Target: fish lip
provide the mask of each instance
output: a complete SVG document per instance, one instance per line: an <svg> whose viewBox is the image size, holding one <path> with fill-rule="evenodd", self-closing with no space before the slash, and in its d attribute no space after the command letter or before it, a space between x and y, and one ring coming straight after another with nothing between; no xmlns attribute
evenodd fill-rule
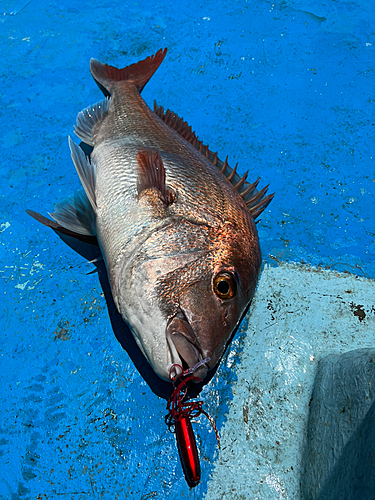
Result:
<svg viewBox="0 0 375 500"><path fill-rule="evenodd" d="M184 369L184 365L189 369L193 367L205 359L203 352L195 333L182 310L179 309L178 313L169 320L166 331L168 337L172 342L176 350L181 362L181 368ZM200 378L204 378L207 373L209 368L207 363L203 363L191 374L194 376Z"/></svg>

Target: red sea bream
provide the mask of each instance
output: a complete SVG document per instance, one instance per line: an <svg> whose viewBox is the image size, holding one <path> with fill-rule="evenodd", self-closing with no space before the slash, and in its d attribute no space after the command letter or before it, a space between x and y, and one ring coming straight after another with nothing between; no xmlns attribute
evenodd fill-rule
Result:
<svg viewBox="0 0 375 500"><path fill-rule="evenodd" d="M57 205L52 222L34 212L28 212L42 222L63 232L80 237L95 237L100 247L106 266L115 303L124 320L129 325L139 347L156 373L165 380L178 374L179 366L184 369L195 366L205 360L195 371L195 375L202 378L220 359L227 343L254 294L261 266L261 256L257 232L254 220L270 202L272 196L266 196L266 188L260 191L256 188L258 181L253 184L246 183L246 175L242 178L197 138L188 125L174 113L155 104L153 112L139 94L164 59L167 50L160 50L155 55L121 70L91 59L91 72L106 98L79 113L75 130L77 137L93 148L89 159L77 144L69 139L72 158L84 190Z"/></svg>

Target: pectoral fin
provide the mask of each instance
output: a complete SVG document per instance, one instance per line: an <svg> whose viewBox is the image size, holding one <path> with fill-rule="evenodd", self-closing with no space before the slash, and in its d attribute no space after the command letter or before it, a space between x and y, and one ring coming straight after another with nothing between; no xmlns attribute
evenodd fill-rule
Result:
<svg viewBox="0 0 375 500"><path fill-rule="evenodd" d="M139 196L148 190L157 190L159 197L166 207L169 205L175 200L175 195L174 191L170 189L168 191L166 184L166 177L164 165L159 151L155 150L140 150L137 155L138 167L139 167L137 188Z"/></svg>

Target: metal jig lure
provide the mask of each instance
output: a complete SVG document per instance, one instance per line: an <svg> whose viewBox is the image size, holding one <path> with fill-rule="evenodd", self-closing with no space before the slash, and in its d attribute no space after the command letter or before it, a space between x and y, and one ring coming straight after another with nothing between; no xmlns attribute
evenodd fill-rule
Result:
<svg viewBox="0 0 375 500"><path fill-rule="evenodd" d="M190 419L203 414L208 418L215 431L219 449L220 445L219 435L215 423L208 413L202 409L203 401L187 401L187 386L191 381L200 382L200 378L191 375L200 365L206 363L209 359L205 359L190 369L183 371L181 365L172 365L170 369L170 377L173 384L174 390L171 396L168 400L167 406L168 414L166 418L166 422L170 428L174 425L179 454L185 476L189 486L195 486L199 484L201 472L200 465L199 456L194 433Z"/></svg>

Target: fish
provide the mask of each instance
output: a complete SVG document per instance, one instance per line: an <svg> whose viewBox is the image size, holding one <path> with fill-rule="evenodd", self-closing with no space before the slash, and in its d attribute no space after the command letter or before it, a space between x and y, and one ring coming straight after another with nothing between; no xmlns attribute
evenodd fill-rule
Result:
<svg viewBox="0 0 375 500"><path fill-rule="evenodd" d="M224 162L202 142L184 119L154 102L152 110L141 97L142 90L165 58L167 49L161 49L155 54L121 69L90 59L91 73L105 98L79 112L74 133L82 141L80 146L69 137L71 156L83 189L57 204L50 219L29 209L28 214L53 229L85 241L98 244L104 260L115 305L130 328L137 344L154 371L161 379L171 381L187 370L201 380L220 361L227 344L253 297L261 269L261 254L255 220L269 204L274 194L267 195L268 186L258 191L259 178L253 183L247 182L247 173L240 177L236 167L230 168L227 157ZM92 152L87 156L84 151L88 145Z"/></svg>

